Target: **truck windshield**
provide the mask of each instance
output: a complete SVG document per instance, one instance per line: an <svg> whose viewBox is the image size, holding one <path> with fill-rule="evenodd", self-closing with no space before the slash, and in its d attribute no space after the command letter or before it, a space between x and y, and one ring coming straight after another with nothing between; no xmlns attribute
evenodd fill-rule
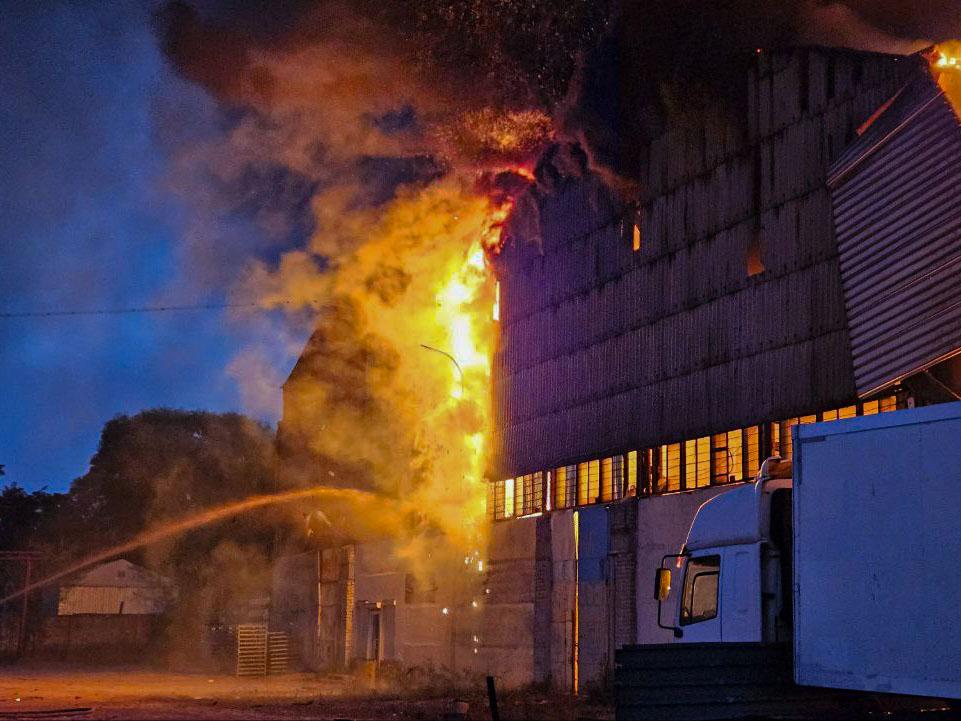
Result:
<svg viewBox="0 0 961 721"><path fill-rule="evenodd" d="M720 559L719 555L690 558L686 568L680 615L680 625L687 625L715 618L717 614L718 596L718 586Z"/></svg>

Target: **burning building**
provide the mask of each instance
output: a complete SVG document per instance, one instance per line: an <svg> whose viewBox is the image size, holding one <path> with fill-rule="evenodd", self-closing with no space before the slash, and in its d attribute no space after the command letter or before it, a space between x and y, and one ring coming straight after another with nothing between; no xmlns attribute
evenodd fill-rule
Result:
<svg viewBox="0 0 961 721"><path fill-rule="evenodd" d="M537 167L535 188L515 208L495 261L498 338L492 364L493 422L487 510L491 524L486 551L463 561L479 570L476 590L416 589L406 570L383 562L393 554L344 539L302 558L300 575L311 590L290 617L311 618L326 660L343 664L363 657L496 671L507 684L542 682L573 691L606 678L616 649L626 644L669 641L648 591L654 567L680 547L696 508L723 487L751 480L767 455L791 456L791 426L959 398L961 371L952 358L961 350L961 285L957 281L961 226L954 159L961 150L959 119L925 56L902 56L808 47L756 54L745 66L729 101L710 111L669 121L641 143L642 171L628 182L641 190L628 200L597 172L576 144L554 146ZM310 345L287 382L281 436L293 433L315 371ZM470 622L444 621L461 607Z"/></svg>
<svg viewBox="0 0 961 721"><path fill-rule="evenodd" d="M624 644L669 642L670 632L659 627L649 582L663 555L678 552L697 507L726 485L751 480L767 455L791 456L791 426L958 398L957 365L949 359L961 349L961 293L956 266L961 254L955 162L961 147L959 119L923 58L815 48L758 53L744 76L739 110L670 125L645 146L640 203L627 206L591 173L561 179L539 204L539 238L514 238L499 257L501 335L493 373L500 477L490 485L488 506L493 523L485 647L494 667L511 670L515 682L546 681L569 690L602 679L613 664L613 651Z"/></svg>

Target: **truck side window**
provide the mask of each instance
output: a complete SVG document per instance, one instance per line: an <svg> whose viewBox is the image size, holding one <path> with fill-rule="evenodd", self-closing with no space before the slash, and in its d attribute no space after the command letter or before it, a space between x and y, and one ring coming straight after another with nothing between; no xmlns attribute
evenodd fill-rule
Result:
<svg viewBox="0 0 961 721"><path fill-rule="evenodd" d="M685 576L680 617L680 625L687 625L715 618L717 614L720 559L719 555L692 558L688 561Z"/></svg>

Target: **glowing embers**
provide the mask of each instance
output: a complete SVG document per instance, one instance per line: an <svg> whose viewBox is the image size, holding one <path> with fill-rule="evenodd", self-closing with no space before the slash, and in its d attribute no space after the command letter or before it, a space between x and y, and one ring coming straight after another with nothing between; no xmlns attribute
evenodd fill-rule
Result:
<svg viewBox="0 0 961 721"><path fill-rule="evenodd" d="M954 69L961 70L961 62L957 57L940 54L934 64L938 69Z"/></svg>
<svg viewBox="0 0 961 721"><path fill-rule="evenodd" d="M932 72L937 80L938 84L944 92L955 111L956 115L961 116L961 41L953 40L937 44L930 58Z"/></svg>

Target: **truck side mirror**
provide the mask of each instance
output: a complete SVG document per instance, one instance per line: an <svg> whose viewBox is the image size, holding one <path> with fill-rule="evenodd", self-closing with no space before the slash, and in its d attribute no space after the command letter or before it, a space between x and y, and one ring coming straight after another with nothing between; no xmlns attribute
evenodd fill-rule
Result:
<svg viewBox="0 0 961 721"><path fill-rule="evenodd" d="M654 597L657 601L663 601L667 599L670 593L671 587L671 569L662 567L656 570Z"/></svg>

